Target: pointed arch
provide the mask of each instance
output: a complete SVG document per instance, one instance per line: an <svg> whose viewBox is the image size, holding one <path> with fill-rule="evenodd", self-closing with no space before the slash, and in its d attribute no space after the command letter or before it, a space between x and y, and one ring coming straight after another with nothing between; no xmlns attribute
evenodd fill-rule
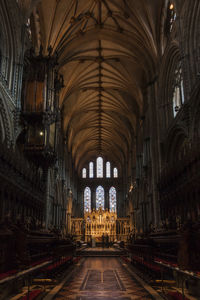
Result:
<svg viewBox="0 0 200 300"><path fill-rule="evenodd" d="M111 187L109 191L109 208L110 212L116 212L117 199L116 198L116 191L115 187Z"/></svg>
<svg viewBox="0 0 200 300"><path fill-rule="evenodd" d="M91 189L88 187L86 187L84 191L84 212L90 212L91 210Z"/></svg>
<svg viewBox="0 0 200 300"><path fill-rule="evenodd" d="M98 157L97 160L96 164L96 168L97 178L103 178L103 158L102 157Z"/></svg>
<svg viewBox="0 0 200 300"><path fill-rule="evenodd" d="M100 207L103 209L104 209L105 198L104 193L104 188L102 186L98 186L96 190L96 207L97 211Z"/></svg>
<svg viewBox="0 0 200 300"><path fill-rule="evenodd" d="M116 178L118 177L118 169L115 167L113 170L113 177Z"/></svg>
<svg viewBox="0 0 200 300"><path fill-rule="evenodd" d="M110 178L111 176L111 167L110 162L106 162L106 178Z"/></svg>
<svg viewBox="0 0 200 300"><path fill-rule="evenodd" d="M83 168L82 171L82 178L86 178L87 176L87 172L86 168Z"/></svg>
<svg viewBox="0 0 200 300"><path fill-rule="evenodd" d="M95 163L91 162L89 164L89 178L93 178L94 176L94 164Z"/></svg>
<svg viewBox="0 0 200 300"><path fill-rule="evenodd" d="M13 116L12 115L9 108L7 104L6 98L7 98L5 94L3 93L3 89L1 94L1 91L0 94L0 137L1 141L5 141L8 145L13 139L14 141L14 128L11 116ZM1 83L0 86L1 88Z"/></svg>

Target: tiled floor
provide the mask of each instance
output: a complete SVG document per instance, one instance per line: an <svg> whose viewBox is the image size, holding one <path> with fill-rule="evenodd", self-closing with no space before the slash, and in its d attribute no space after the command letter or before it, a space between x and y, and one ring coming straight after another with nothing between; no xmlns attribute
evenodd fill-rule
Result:
<svg viewBox="0 0 200 300"><path fill-rule="evenodd" d="M123 266L118 258L91 257L84 259L73 276L63 287L54 299L82 300L126 300L153 299L146 289L135 280L126 270Z"/></svg>

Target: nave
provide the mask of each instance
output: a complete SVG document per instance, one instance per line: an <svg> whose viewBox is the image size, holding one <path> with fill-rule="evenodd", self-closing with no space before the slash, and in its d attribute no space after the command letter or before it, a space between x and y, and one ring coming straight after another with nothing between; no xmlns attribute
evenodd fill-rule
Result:
<svg viewBox="0 0 200 300"><path fill-rule="evenodd" d="M200 300L200 110L200 0L0 0L0 300L83 299L147 299L153 295L142 281L146 282L167 300ZM109 249L116 246L123 248L121 258ZM104 252L93 250L96 246L105 247ZM81 253L83 245L87 247L86 254Z"/></svg>

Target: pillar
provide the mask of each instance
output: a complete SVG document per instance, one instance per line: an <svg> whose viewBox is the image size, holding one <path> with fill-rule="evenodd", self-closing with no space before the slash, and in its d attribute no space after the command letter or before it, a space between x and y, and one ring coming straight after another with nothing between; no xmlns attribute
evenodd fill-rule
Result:
<svg viewBox="0 0 200 300"><path fill-rule="evenodd" d="M92 211L94 209L96 209L96 189L92 188L91 189L91 207Z"/></svg>
<svg viewBox="0 0 200 300"><path fill-rule="evenodd" d="M109 212L109 192L108 188L105 188L105 211L107 209Z"/></svg>
<svg viewBox="0 0 200 300"><path fill-rule="evenodd" d="M71 213L67 212L66 217L66 230L67 234L71 234Z"/></svg>

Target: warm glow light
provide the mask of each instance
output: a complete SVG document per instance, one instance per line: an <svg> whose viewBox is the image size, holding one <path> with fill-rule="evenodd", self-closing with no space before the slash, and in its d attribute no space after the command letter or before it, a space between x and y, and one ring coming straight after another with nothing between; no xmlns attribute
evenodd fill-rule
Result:
<svg viewBox="0 0 200 300"><path fill-rule="evenodd" d="M171 9L169 10L173 10L174 6L172 3L169 8Z"/></svg>
<svg viewBox="0 0 200 300"><path fill-rule="evenodd" d="M42 136L44 135L43 131L40 131L39 135L40 133L40 136Z"/></svg>
<svg viewBox="0 0 200 300"><path fill-rule="evenodd" d="M133 184L131 184L130 187L129 191L130 193L133 189Z"/></svg>

